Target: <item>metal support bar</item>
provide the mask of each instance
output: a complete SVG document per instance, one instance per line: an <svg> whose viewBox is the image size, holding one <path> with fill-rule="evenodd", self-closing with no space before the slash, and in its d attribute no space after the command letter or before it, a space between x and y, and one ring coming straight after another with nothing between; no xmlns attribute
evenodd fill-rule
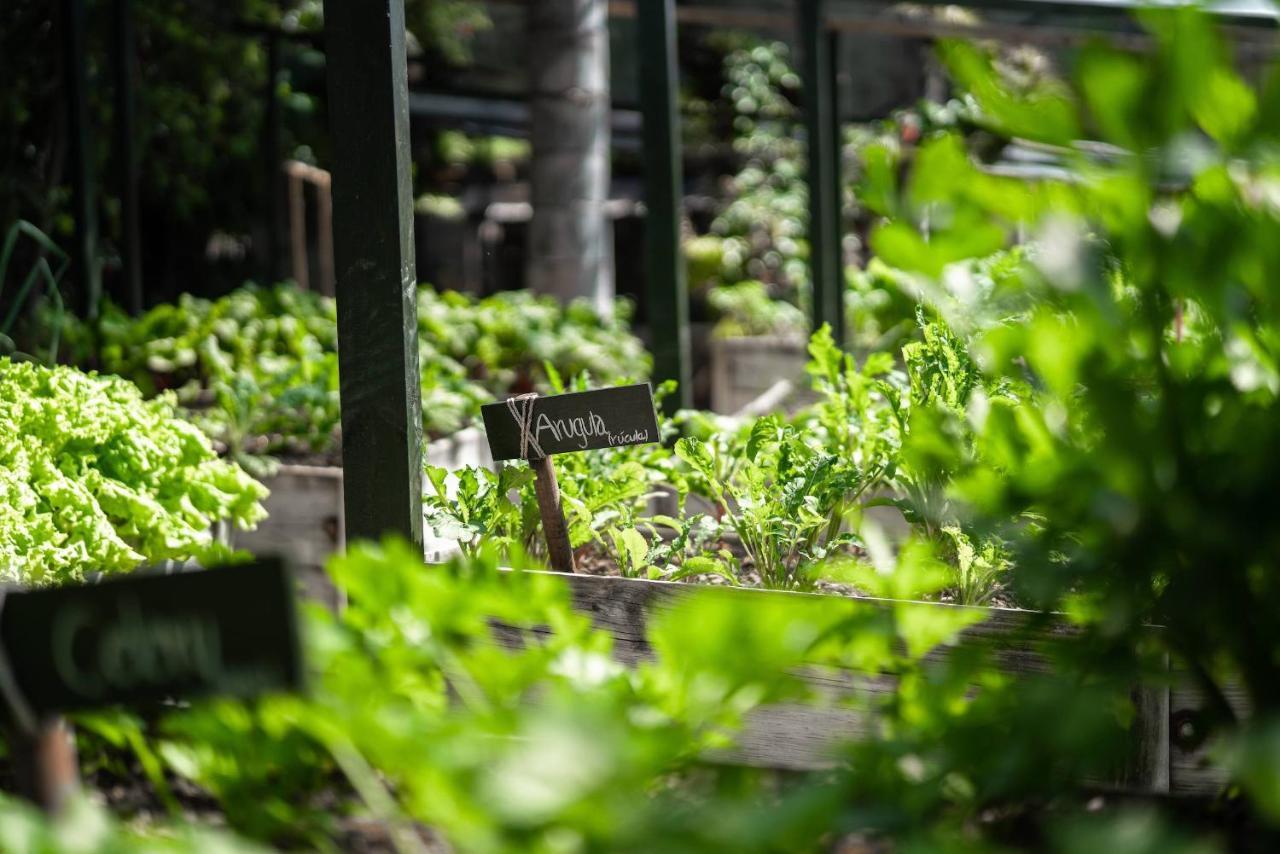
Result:
<svg viewBox="0 0 1280 854"><path fill-rule="evenodd" d="M138 165L135 141L136 119L135 84L135 52L131 8L131 0L115 0L113 7L114 16L115 112L116 151L120 172L122 283L123 301L132 315L139 315L145 306L141 277L141 257L139 223Z"/></svg>
<svg viewBox="0 0 1280 854"><path fill-rule="evenodd" d="M398 533L422 545L421 478L422 474L420 388L417 344L416 283L410 167L404 0L324 0L330 130L333 144L333 203L346 525L347 541Z"/></svg>
<svg viewBox="0 0 1280 854"><path fill-rule="evenodd" d="M836 69L833 43L826 32L823 0L800 0L797 7L804 93L804 113L807 133L809 212L809 245L812 317L815 330L825 323L831 326L833 336L840 345L844 344L842 255L841 246L840 159L834 94Z"/></svg>
<svg viewBox="0 0 1280 854"><path fill-rule="evenodd" d="M62 0L63 59L64 93L70 142L68 153L72 186L75 235L71 254L74 274L79 290L80 309L87 318L96 319L101 299L101 281L97 255L97 196L93 155L88 125L85 41L86 20L84 0Z"/></svg>
<svg viewBox="0 0 1280 854"><path fill-rule="evenodd" d="M689 309L685 267L680 242L682 179L680 123L678 111L674 0L648 0L637 5L637 26L645 179L646 290L651 346L654 358L654 381L675 380L680 384L677 392L665 399L666 410L692 406L690 356Z"/></svg>

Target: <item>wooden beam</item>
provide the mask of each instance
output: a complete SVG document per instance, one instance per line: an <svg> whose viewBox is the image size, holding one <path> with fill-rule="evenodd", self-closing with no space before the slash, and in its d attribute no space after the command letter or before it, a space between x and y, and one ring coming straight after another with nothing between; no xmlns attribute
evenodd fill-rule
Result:
<svg viewBox="0 0 1280 854"><path fill-rule="evenodd" d="M406 49L403 0L325 0L329 117L334 156L332 176L346 523L347 541L396 533L422 545L421 479L422 475L420 389L417 342L416 285L407 98Z"/></svg>
<svg viewBox="0 0 1280 854"><path fill-rule="evenodd" d="M1054 672L1048 652L1074 642L1080 631L1061 616L1014 609L969 607L949 604L846 597L676 583L578 574L566 577L575 610L590 617L596 628L611 635L614 659L630 667L654 657L648 633L650 620L694 596L727 598L744 611L772 608L783 600L803 614L811 608L815 625L831 618L831 609L880 609L892 615L904 608L943 612L960 610L976 612L981 619L960 631L955 643L941 646L925 655L925 661L940 662L964 647L990 650L994 664L1009 674L1044 674ZM797 674L812 692L813 700L765 706L750 713L735 746L707 758L749 767L801 770L825 769L835 764L833 751L839 744L878 732L873 707L840 705L851 698L891 697L897 690L897 678L891 674L813 665ZM1133 689L1135 719L1130 732L1130 755L1123 758L1112 779L1095 781L1097 785L1133 792L1205 795L1219 791L1226 780L1221 768L1206 762L1203 739L1181 745L1169 723L1189 716L1203 704L1203 696L1175 673L1171 692L1170 681L1162 676ZM501 625L494 627L498 643L517 649L530 640L525 633ZM1239 686L1232 684L1228 692L1234 705L1243 708ZM1154 625L1147 630L1156 635L1165 630Z"/></svg>
<svg viewBox="0 0 1280 854"><path fill-rule="evenodd" d="M647 316L654 362L654 382L676 380L678 393L668 396L663 407L669 412L692 405L688 291L680 237L681 203L683 195L681 133L678 106L674 0L649 0L638 5L637 29L645 179L645 215Z"/></svg>

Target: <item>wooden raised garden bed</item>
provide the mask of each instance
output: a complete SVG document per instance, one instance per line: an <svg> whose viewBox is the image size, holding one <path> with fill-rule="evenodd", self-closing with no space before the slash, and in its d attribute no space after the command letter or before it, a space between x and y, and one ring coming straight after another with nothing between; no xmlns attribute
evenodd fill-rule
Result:
<svg viewBox="0 0 1280 854"><path fill-rule="evenodd" d="M843 698L889 694L897 690L897 680L890 675L812 666L800 675L818 698L815 704L788 703L764 707L751 713L734 749L708 758L718 761L751 767L793 770L818 770L833 766L832 749L871 731L875 723L871 712L838 703ZM818 609L849 607L951 609L963 607L948 604L834 597L743 588L707 587L678 583L586 575L567 575L576 609L590 617L597 628L612 635L614 658L630 666L653 656L647 633L648 619L692 595L731 597L737 609L764 608L783 596L793 605ZM1209 763L1205 746L1187 735L1185 723L1196 719L1204 703L1203 694L1175 673L1170 682L1136 687L1133 696L1136 713L1128 762L1114 779L1097 781L1100 787L1152 794L1211 795L1221 790L1226 778L1221 769ZM1049 667L1040 650L1051 644L1071 643L1073 631L1060 621L1037 626L1032 611L982 607L983 620L961 631L953 649L973 645L995 650L995 659L1008 673L1044 673ZM500 629L499 638L510 647L524 643L518 634ZM1232 690L1228 698L1243 711L1240 693ZM949 653L942 647L927 657L936 660Z"/></svg>
<svg viewBox="0 0 1280 854"><path fill-rule="evenodd" d="M269 515L252 531L233 531L232 544L256 554L278 554L288 559L303 581L307 594L322 601L333 602L333 591L322 568L330 556L345 549L345 520L343 490L343 469L338 466L282 464L273 476L263 479L271 494L264 503ZM433 441L426 447L426 458L432 464L453 471L468 467L483 467L493 465L483 433L476 428L466 428L450 436ZM441 560L457 548L453 542L427 536L426 555L428 559Z"/></svg>

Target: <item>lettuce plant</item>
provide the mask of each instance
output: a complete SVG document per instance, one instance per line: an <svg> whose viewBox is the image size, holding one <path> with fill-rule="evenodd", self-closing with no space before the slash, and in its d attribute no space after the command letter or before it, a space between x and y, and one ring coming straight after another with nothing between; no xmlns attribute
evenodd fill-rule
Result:
<svg viewBox="0 0 1280 854"><path fill-rule="evenodd" d="M248 285L213 301L186 295L134 319L109 304L96 326L69 318L64 331L70 360L131 379L149 395L173 389L187 413L229 456L256 473L270 470L268 456L333 453L339 445L340 422L336 301L285 285L268 288ZM648 374L649 359L642 345L629 331L629 306L621 303L615 314L604 318L584 302L563 307L555 299L522 292L503 293L482 299L423 287L418 292L419 351L424 429L428 435L447 435L471 423L482 404L508 392L551 388L546 366L567 376L588 372L604 383L639 378Z"/></svg>
<svg viewBox="0 0 1280 854"><path fill-rule="evenodd" d="M130 570L144 563L192 559L204 561L226 553L211 535L215 524L229 522L248 528L264 517L265 489L233 463L218 459L208 440L196 427L178 417L174 401L168 394L146 401L135 386L119 378L88 375L67 367L48 368L4 359L0 359L0 534L0 578L26 584L43 584L83 578L87 573Z"/></svg>

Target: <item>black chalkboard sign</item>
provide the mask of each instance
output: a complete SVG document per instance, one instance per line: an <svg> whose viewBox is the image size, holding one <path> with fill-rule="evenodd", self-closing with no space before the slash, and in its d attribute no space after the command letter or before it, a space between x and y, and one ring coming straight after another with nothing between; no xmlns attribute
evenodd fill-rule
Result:
<svg viewBox="0 0 1280 854"><path fill-rule="evenodd" d="M481 407L492 456L496 460L521 459L521 416L528 418L529 434L546 455L659 441L659 435L651 388L646 382L639 384L490 404ZM535 458L539 456L531 446L525 456Z"/></svg>
<svg viewBox="0 0 1280 854"><path fill-rule="evenodd" d="M279 560L267 559L239 566L166 574L143 571L93 584L8 592L0 619L0 637L18 690L33 712L41 714L121 704L136 704L217 694L248 696L268 691L300 688L303 677L292 580Z"/></svg>

